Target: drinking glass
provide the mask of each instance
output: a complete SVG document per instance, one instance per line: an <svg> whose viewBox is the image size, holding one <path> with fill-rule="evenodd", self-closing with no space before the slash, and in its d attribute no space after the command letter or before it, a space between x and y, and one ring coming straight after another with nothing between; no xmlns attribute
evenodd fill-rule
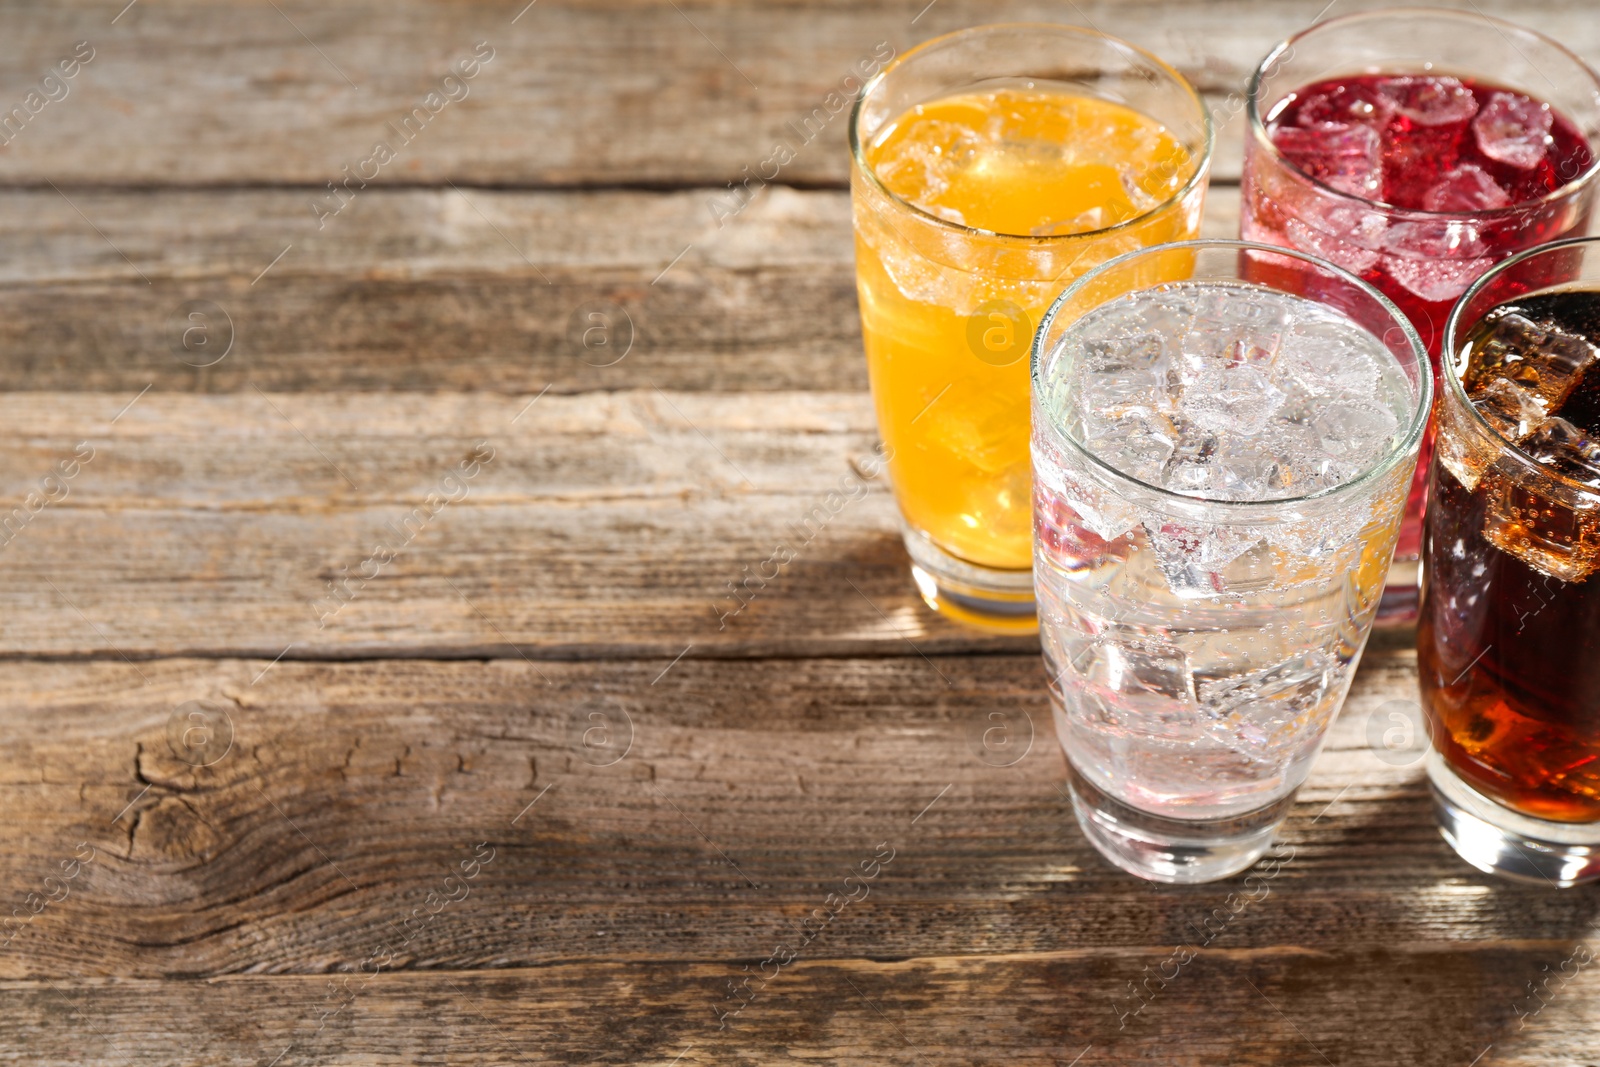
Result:
<svg viewBox="0 0 1600 1067"><path fill-rule="evenodd" d="M1446 361L1424 544L1424 592L1417 636L1419 677L1432 740L1427 766L1441 832L1464 860L1485 871L1540 884L1568 886L1600 878L1600 449L1589 436L1600 420L1600 238L1545 245L1503 262L1468 289L1446 323ZM1584 329L1551 321L1550 307L1563 307ZM1506 382L1488 369L1497 364L1513 368Z"/></svg>
<svg viewBox="0 0 1600 1067"><path fill-rule="evenodd" d="M1404 315L1378 291L1346 271L1301 253L1232 241L1197 241L1129 253L1080 278L1051 306L1032 351L1035 569L1043 651L1058 735L1066 753L1075 812L1086 837L1114 864L1143 878L1200 883L1243 870L1268 849L1342 701L1371 629L1433 393L1425 348Z"/></svg>
<svg viewBox="0 0 1600 1067"><path fill-rule="evenodd" d="M1240 237L1306 251L1359 275L1396 303L1416 327L1436 364L1445 320L1455 299L1497 261L1546 241L1586 233L1595 193L1596 153L1564 159L1554 180L1566 182L1547 194L1512 203L1486 176L1522 173L1512 164L1486 160L1476 147L1464 152L1477 162L1446 166L1451 138L1459 134L1479 147L1507 117L1503 104L1460 115L1461 89L1441 79L1460 79L1488 102L1497 88L1524 94L1553 108L1556 131L1570 129L1600 148L1600 76L1580 59L1545 36L1474 12L1433 9L1401 9L1348 15L1317 24L1280 44L1267 55L1250 80ZM1368 174L1358 136L1338 145L1342 154L1319 158L1319 178L1295 163L1275 144L1268 125L1294 108L1308 106L1307 87L1342 79L1369 114L1404 105L1379 124L1404 131L1404 151L1391 152ZM1417 576L1431 434L1424 443L1380 619L1406 623L1417 614ZM1439 210L1404 210L1381 198L1383 184L1436 182L1422 197ZM1346 112L1329 111L1355 134L1361 121ZM1505 143L1494 154L1516 162L1521 146ZM1390 86L1385 95L1371 90L1381 80Z"/></svg>
<svg viewBox="0 0 1600 1067"><path fill-rule="evenodd" d="M942 36L913 49L869 82L851 116L852 190L860 313L872 391L915 583L931 608L964 622L997 631L1026 632L1036 627L1032 582L1026 357L1036 321L1067 280L1125 251L1197 235L1212 143L1210 119L1196 91L1171 67L1127 43L1087 30L1059 25L993 25ZM1049 187L1039 175L1082 163L1079 179ZM908 180L944 197L939 203L906 194ZM1006 218L993 221L1000 200L1012 201ZM1166 155L1152 149L1159 135L1172 142ZM950 197L962 189L975 191L969 204ZM1045 218L1017 218L1022 208Z"/></svg>

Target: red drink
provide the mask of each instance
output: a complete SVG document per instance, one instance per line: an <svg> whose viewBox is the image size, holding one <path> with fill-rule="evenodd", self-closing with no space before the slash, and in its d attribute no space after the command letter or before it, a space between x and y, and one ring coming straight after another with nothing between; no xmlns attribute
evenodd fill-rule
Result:
<svg viewBox="0 0 1600 1067"><path fill-rule="evenodd" d="M1539 200L1588 170L1594 161L1588 142L1571 121L1538 99L1475 80L1432 76L1360 75L1318 82L1293 92L1266 122L1270 138L1282 156L1310 177L1350 196L1410 211L1484 216L1450 231L1426 222L1388 222L1375 249L1365 233L1330 233L1293 210L1259 195L1247 199L1244 228L1247 239L1275 236L1275 242L1304 248L1362 276L1392 299L1411 320L1435 357L1444 321L1455 299L1493 263L1525 247L1564 236L1584 221L1499 210ZM1351 218L1356 226L1377 230L1367 219Z"/></svg>
<svg viewBox="0 0 1600 1067"><path fill-rule="evenodd" d="M1321 23L1281 45L1261 64L1252 83L1242 187L1242 238L1294 248L1342 266L1380 290L1405 313L1437 362L1444 321L1457 298L1497 262L1536 245L1586 232L1596 181L1595 145L1600 145L1600 77L1552 40L1478 15L1421 9L1354 15ZM1425 441L1379 618L1393 622L1413 617L1431 434Z"/></svg>

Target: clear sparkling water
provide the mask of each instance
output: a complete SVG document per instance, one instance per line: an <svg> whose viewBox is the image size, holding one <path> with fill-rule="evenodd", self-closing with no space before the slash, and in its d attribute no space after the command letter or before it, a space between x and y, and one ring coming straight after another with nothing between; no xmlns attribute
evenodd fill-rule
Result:
<svg viewBox="0 0 1600 1067"><path fill-rule="evenodd" d="M1383 582L1410 473L1406 464L1340 493L1318 497L1379 467L1406 436L1413 396L1404 371L1382 342L1342 314L1306 299L1243 283L1180 282L1136 293L1102 305L1070 327L1042 367L1034 401L1035 571L1044 649L1062 737L1078 770L1110 795L1143 810L1176 817L1209 818L1248 812L1285 795L1303 779L1326 725L1341 702ZM1237 507L1275 500L1278 507Z"/></svg>

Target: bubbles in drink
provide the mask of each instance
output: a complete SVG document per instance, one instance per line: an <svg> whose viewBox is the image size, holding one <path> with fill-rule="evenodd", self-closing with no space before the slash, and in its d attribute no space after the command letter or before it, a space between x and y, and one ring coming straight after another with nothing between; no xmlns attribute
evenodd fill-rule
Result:
<svg viewBox="0 0 1600 1067"><path fill-rule="evenodd" d="M1593 434L1556 415L1545 420L1523 439L1522 448L1537 461L1567 478L1593 488L1600 488L1600 442Z"/></svg>
<svg viewBox="0 0 1600 1067"><path fill-rule="evenodd" d="M1589 146L1577 129L1543 102L1522 94L1450 77L1363 75L1322 82L1296 92L1269 124L1269 134L1281 153L1304 172L1338 190L1400 208L1442 212L1478 212L1537 199L1582 173L1592 162Z"/></svg>
<svg viewBox="0 0 1600 1067"><path fill-rule="evenodd" d="M1337 191L1394 208L1456 214L1483 214L1541 198L1584 172L1593 163L1590 147L1574 125L1538 99L1478 82L1443 76L1361 75L1316 83L1294 93L1268 123L1268 133L1280 153L1302 172ZM1448 305L1497 259L1495 242L1538 240L1515 227L1491 241L1480 227L1409 220L1386 226L1382 217L1351 204L1324 204L1314 198L1289 206L1284 222L1273 228L1247 218L1253 237L1286 243L1362 274L1378 267L1377 284L1393 294L1396 288L1428 305Z"/></svg>
<svg viewBox="0 0 1600 1067"><path fill-rule="evenodd" d="M1076 770L1109 794L1146 811L1181 817L1214 817L1257 809L1299 782L1349 682L1350 666L1381 589L1410 472L1404 463L1341 495L1320 495L1378 469L1405 440L1414 398L1407 376L1383 342L1335 309L1301 297L1245 283L1182 281L1143 290L1104 303L1070 325L1039 368L1034 406L1035 578L1056 713ZM1299 502L1246 517L1229 506L1291 499Z"/></svg>
<svg viewBox="0 0 1600 1067"><path fill-rule="evenodd" d="M1308 300L1249 286L1180 282L1121 298L1096 308L1073 328L1081 350L1078 411L1083 445L1123 473L1163 489L1221 500L1272 500L1326 490L1367 469L1393 447L1401 431L1406 388L1397 363L1377 339L1334 310Z"/></svg>
<svg viewBox="0 0 1600 1067"><path fill-rule="evenodd" d="M1547 316L1537 322L1515 306L1503 305L1487 315L1474 332L1463 383L1475 405L1487 414L1500 432L1516 443L1531 434L1544 417L1558 409L1576 384L1581 373L1600 358L1600 351L1585 337L1569 332Z"/></svg>
<svg viewBox="0 0 1600 1067"><path fill-rule="evenodd" d="M1470 400L1500 435L1558 475L1588 487L1600 487L1600 405L1590 398L1600 394L1600 301L1590 293L1556 293L1526 298L1491 310L1469 336L1462 382Z"/></svg>
<svg viewBox="0 0 1600 1067"><path fill-rule="evenodd" d="M852 198L862 330L881 434L894 452L891 480L906 523L950 555L981 567L1018 571L1028 567L1032 551L1028 436L1028 343L1048 303L1075 277L1127 250L1197 236L1202 185L1191 181L1204 163L1198 131L1176 132L1129 106L1089 95L1095 88L1040 81L986 82L983 91L956 91L866 123Z"/></svg>
<svg viewBox="0 0 1600 1067"><path fill-rule="evenodd" d="M1518 298L1491 310L1469 333L1456 359L1472 407L1522 456L1484 434L1467 413L1446 403L1428 518L1430 532L1429 581L1419 626L1419 673L1434 719L1433 742L1452 768L1477 789L1525 814L1562 821L1600 820L1600 718L1596 714L1600 665L1595 646L1600 609L1600 349L1600 291L1567 289Z"/></svg>
<svg viewBox="0 0 1600 1067"><path fill-rule="evenodd" d="M1045 236L1088 232L1144 214L1178 191L1189 176L1188 155L1169 133L1143 115L1111 102L1042 89L1015 87L958 95L915 106L879 134L870 150L873 171L891 192L931 214L997 233Z"/></svg>
<svg viewBox="0 0 1600 1067"><path fill-rule="evenodd" d="M1314 129L1286 126L1276 128L1272 134L1273 143L1307 173L1340 191L1363 197L1375 197L1382 191L1383 163L1380 137L1376 130L1366 124Z"/></svg>

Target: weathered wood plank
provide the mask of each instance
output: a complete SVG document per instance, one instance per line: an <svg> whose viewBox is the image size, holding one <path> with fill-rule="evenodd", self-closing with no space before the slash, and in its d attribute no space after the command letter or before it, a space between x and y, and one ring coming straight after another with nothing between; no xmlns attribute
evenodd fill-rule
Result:
<svg viewBox="0 0 1600 1067"><path fill-rule="evenodd" d="M654 1065L847 1062L1024 1064L1052 1067L1068 1064L1225 1064L1300 1067L1361 1063L1459 1067L1472 1061L1527 1067L1590 1064L1600 1039L1600 1007L1593 967L1569 984L1521 1030L1513 1005L1526 1001L1525 976L1564 951L1442 946L1422 951L1380 948L1338 955L1289 949L1256 953L1203 952L1120 1031L1113 997L1131 1003L1127 983L1166 965L1170 950L1088 954L1068 952L984 959L932 958L893 963L798 960L771 982L728 1028L719 1031L712 1011L743 972L735 964L569 963L531 970L428 975L386 974L349 980L349 990L321 979L255 975L213 983L107 980L0 983L9 1011L0 1053L38 1065L97 1063L250 1063L294 1067L332 1063L593 1063Z"/></svg>
<svg viewBox="0 0 1600 1067"><path fill-rule="evenodd" d="M0 200L0 240L13 252L0 261L0 390L201 391L403 390L462 389L517 393L641 387L704 390L865 389L847 194L773 188L720 229L706 210L707 192L562 194L471 191L371 190L323 232L302 232L306 193L293 191L74 193L72 205L53 192L13 192ZM1206 233L1237 235L1237 189L1219 186L1207 203ZM202 310L213 348L202 349L182 306L203 299L226 315ZM607 317L609 348L584 343L592 311ZM221 350L231 336L232 348L218 363L198 369Z"/></svg>
<svg viewBox="0 0 1600 1067"><path fill-rule="evenodd" d="M889 494L868 463L875 438L866 395L633 393L561 396L264 394L253 390L216 398L148 393L109 426L124 398L78 394L0 396L0 409L13 413L5 467L20 530L0 554L0 649L11 654L165 655L179 653L321 656L470 655L675 655L694 642L697 654L881 653L1031 646L946 625L921 606L910 580ZM82 434L94 455L25 526L28 491L50 492L43 478L74 455ZM492 454L470 479L460 476L479 439ZM797 554L775 574L766 565L782 542Z"/></svg>
<svg viewBox="0 0 1600 1067"><path fill-rule="evenodd" d="M943 656L862 660L646 661L603 664L382 662L333 665L259 661L3 664L0 794L9 818L0 899L23 902L85 841L95 852L65 897L22 926L0 956L0 977L45 979L87 974L154 977L347 970L387 943L399 968L478 969L571 961L760 961L883 843L895 856L806 955L875 959L1133 950L1178 944L1241 884L1170 888L1134 881L1098 859L1073 825L1037 657ZM1545 960L1561 944L1593 933L1596 898L1500 884L1464 866L1435 834L1417 762L1384 762L1368 747L1368 717L1415 692L1409 652L1372 655L1285 830L1285 861L1260 900L1223 924L1210 947L1269 956L1279 945L1314 954L1439 951L1460 940L1512 945ZM232 748L183 760L168 739L195 700L215 702L231 717ZM464 897L441 880L481 843L495 850ZM435 917L433 892L458 897Z"/></svg>
<svg viewBox="0 0 1600 1067"><path fill-rule="evenodd" d="M593 3L445 2L359 3L337 5L142 1L121 15L86 2L57 5L31 0L7 12L14 43L0 58L0 83L9 86L6 108L20 103L48 66L86 38L96 55L71 81L67 98L45 105L0 153L0 180L15 184L161 184L298 183L319 189L371 155L374 142L386 139L398 154L373 181L523 185L722 185L771 156L775 142L787 137L799 152L783 179L799 184L842 184L846 171L843 110L807 145L786 126L814 113L881 41L899 51L946 30L992 21L1072 22L1119 35L1168 58L1206 91L1220 120L1217 175L1235 177L1243 124L1231 99L1269 47L1317 15L1316 6L1288 0L1228 0L1200 5L1173 0L1088 0L1066 7L1041 0L766 4L629 2ZM1460 6L1506 16L1555 36L1591 60L1600 57L1600 29L1579 0L1485 1ZM482 41L495 51L456 103L442 103L408 145L391 130Z"/></svg>

